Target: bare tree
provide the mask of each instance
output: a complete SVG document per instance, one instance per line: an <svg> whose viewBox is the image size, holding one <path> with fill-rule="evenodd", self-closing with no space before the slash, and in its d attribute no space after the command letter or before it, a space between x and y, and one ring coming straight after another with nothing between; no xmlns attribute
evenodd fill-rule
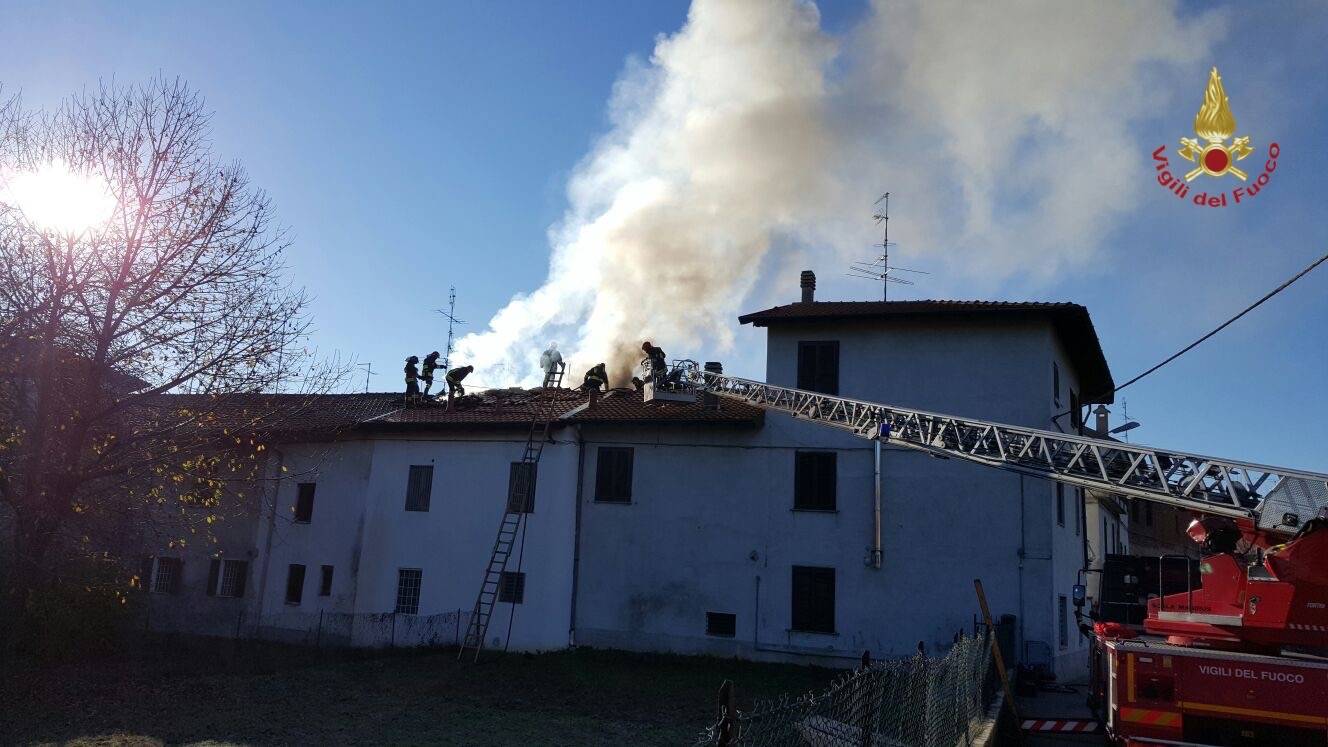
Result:
<svg viewBox="0 0 1328 747"><path fill-rule="evenodd" d="M16 558L11 589L22 594L70 570L70 559L111 559L126 551L125 534L166 513L176 517L165 531L180 542L205 542L206 528L232 508L225 503L234 486L259 475L267 435L293 406L292 398L217 396L285 389L313 393L335 386L341 367L314 359L307 349L307 296L286 283L282 255L287 243L265 194L253 186L238 162L219 162L210 150L209 115L200 96L178 80L155 80L143 86L107 86L70 98L56 111L25 115L14 99L0 106L0 176L51 167L104 180L115 203L108 218L76 233L40 225L0 195L0 384L0 499L13 515Z"/></svg>

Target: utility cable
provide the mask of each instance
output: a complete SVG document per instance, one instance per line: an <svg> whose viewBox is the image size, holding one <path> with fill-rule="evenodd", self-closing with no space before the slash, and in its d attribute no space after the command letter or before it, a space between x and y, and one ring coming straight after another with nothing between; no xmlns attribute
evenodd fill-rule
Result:
<svg viewBox="0 0 1328 747"><path fill-rule="evenodd" d="M1209 339L1284 290L1328 260L1328 252L1311 263L1299 272L1218 326L1150 368L1108 391L1089 398L1093 401L1099 401L1135 383L1180 357ZM1053 422L1073 411L1068 409L1052 418Z"/></svg>

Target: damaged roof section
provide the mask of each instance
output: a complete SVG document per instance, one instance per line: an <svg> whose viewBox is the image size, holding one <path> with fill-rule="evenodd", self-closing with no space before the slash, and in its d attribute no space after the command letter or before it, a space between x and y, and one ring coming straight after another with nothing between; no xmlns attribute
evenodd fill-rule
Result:
<svg viewBox="0 0 1328 747"><path fill-rule="evenodd" d="M763 413L759 408L732 400L721 400L718 408L707 407L699 398L690 402L644 402L642 393L632 389L614 389L591 400L586 394L574 389L559 389L552 392L553 400L548 413L554 420L553 428L570 423L616 423L689 424L706 423L758 427L763 423ZM547 390L514 388L488 391L458 398L449 410L444 401L402 407L362 423L361 428L377 430L420 430L524 426L540 416L541 397Z"/></svg>

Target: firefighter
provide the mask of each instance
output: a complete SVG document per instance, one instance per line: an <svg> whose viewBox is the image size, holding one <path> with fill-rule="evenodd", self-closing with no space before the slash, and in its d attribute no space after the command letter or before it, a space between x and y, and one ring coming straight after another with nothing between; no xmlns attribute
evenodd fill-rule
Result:
<svg viewBox="0 0 1328 747"><path fill-rule="evenodd" d="M472 366L468 365L450 370L446 375L445 379L448 389L448 396L450 400L454 396L465 396L465 391L461 381L474 370Z"/></svg>
<svg viewBox="0 0 1328 747"><path fill-rule="evenodd" d="M405 393L406 397L419 396L418 379L418 372L417 365L419 361L418 357L412 355L406 359L404 369L406 389Z"/></svg>
<svg viewBox="0 0 1328 747"><path fill-rule="evenodd" d="M663 350L654 346L651 342L647 341L642 344L642 349L645 353L650 365L652 378L658 378L663 376L666 372L667 368L666 357Z"/></svg>
<svg viewBox="0 0 1328 747"><path fill-rule="evenodd" d="M552 342L546 350L541 354L540 361L540 366L544 373L544 386L548 388L555 372L561 367L563 360L561 355L557 348L557 342Z"/></svg>
<svg viewBox="0 0 1328 747"><path fill-rule="evenodd" d="M434 380L434 372L439 366L438 359L441 354L437 351L433 351L425 357L421 370L421 378L425 382L424 395L428 395Z"/></svg>
<svg viewBox="0 0 1328 747"><path fill-rule="evenodd" d="M608 382L606 370L606 364L601 362L587 371L581 388L584 392L599 391L606 387Z"/></svg>
<svg viewBox="0 0 1328 747"><path fill-rule="evenodd" d="M638 377L634 376L631 379L631 383L633 387L636 391L641 392L644 390L644 384L643 380Z"/></svg>

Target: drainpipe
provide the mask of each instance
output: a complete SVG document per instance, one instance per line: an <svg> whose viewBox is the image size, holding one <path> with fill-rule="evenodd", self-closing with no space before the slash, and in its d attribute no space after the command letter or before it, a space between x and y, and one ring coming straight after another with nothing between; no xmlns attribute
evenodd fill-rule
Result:
<svg viewBox="0 0 1328 747"><path fill-rule="evenodd" d="M277 458L275 483L272 491L271 508L263 553L262 574L260 579L255 624L255 632L261 627L266 597L266 589L270 568L271 551L273 534L276 521L277 508L284 464L284 453L281 449L273 448L272 450Z"/></svg>
<svg viewBox="0 0 1328 747"><path fill-rule="evenodd" d="M581 534L585 455L585 443L580 425L573 425L578 447L577 472L575 499L574 541L571 596L569 618L569 646L576 646L577 603L578 599L579 577L580 543Z"/></svg>
<svg viewBox="0 0 1328 747"><path fill-rule="evenodd" d="M879 436L874 442L874 541L871 553L871 566L879 571L882 567L882 448Z"/></svg>

